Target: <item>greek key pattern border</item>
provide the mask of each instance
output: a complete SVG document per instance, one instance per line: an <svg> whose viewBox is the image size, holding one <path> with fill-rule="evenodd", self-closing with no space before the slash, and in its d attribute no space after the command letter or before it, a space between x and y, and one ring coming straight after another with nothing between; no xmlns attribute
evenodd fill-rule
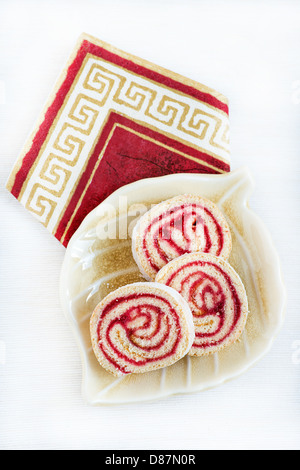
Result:
<svg viewBox="0 0 300 470"><path fill-rule="evenodd" d="M223 161L229 161L229 126L227 114L192 97L162 85L88 53L82 66L40 152L34 169L23 188L20 202L47 227L53 232L68 202L70 194L78 182L84 170L97 138L98 138L110 112L113 111L134 119L145 125L203 151Z"/></svg>

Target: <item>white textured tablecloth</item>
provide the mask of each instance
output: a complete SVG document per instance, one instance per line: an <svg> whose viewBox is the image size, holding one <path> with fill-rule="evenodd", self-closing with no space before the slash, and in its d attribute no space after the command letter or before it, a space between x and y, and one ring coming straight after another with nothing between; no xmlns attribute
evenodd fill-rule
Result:
<svg viewBox="0 0 300 470"><path fill-rule="evenodd" d="M0 449L300 449L300 269L299 265L300 191L300 1L211 1L75 0L1 0L0 5L0 206L1 210L0 281ZM240 377L215 389L190 395L174 396L157 402L93 408L84 404L81 394L81 365L78 348L61 309L58 294L59 276L65 250L4 188L9 173L52 87L79 35L83 30L124 50L201 82L225 94L229 99L231 134L232 169L248 165L257 186L251 200L251 206L263 220L271 233L281 259L288 297L285 323L270 352L256 365Z"/></svg>

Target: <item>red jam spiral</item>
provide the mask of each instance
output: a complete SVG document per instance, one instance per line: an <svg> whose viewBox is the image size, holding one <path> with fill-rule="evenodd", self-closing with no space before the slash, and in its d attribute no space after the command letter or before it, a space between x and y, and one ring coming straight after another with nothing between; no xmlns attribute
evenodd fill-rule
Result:
<svg viewBox="0 0 300 470"><path fill-rule="evenodd" d="M231 235L226 220L215 204L206 199L190 195L182 195L158 204L148 211L138 222L133 232L132 248L134 257L143 275L149 280L154 280L157 273L168 262L186 253L195 252L201 252L210 253L224 258L228 258L231 248Z"/></svg>
<svg viewBox="0 0 300 470"><path fill-rule="evenodd" d="M213 255L198 253L184 255L171 262L157 274L156 281L176 289L188 303L193 314L195 330L195 339L189 355L199 356L215 352L236 340L243 330L245 325L248 311L247 299L244 287L240 278L233 268L224 260Z"/></svg>
<svg viewBox="0 0 300 470"><path fill-rule="evenodd" d="M176 361L188 352L194 338L192 315L188 306L174 289L163 290L161 285L153 283L135 283L118 289L106 297L96 308L91 319L91 334L94 351L100 364L116 376L131 373L143 372L163 367Z"/></svg>

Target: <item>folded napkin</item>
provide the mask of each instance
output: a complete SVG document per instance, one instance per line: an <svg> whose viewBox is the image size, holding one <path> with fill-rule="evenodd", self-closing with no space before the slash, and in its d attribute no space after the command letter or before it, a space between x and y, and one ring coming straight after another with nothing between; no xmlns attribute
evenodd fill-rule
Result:
<svg viewBox="0 0 300 470"><path fill-rule="evenodd" d="M122 51L89 35L82 34L64 69L32 134L16 162L7 182L7 188L65 247L86 215L114 191L124 185L143 178L154 177L174 173L220 173L230 171L228 107L227 99L219 93L201 84Z"/></svg>

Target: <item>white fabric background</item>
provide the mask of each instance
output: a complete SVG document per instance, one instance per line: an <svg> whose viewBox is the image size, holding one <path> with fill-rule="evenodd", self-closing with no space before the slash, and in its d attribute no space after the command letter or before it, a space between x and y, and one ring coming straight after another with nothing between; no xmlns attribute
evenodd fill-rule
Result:
<svg viewBox="0 0 300 470"><path fill-rule="evenodd" d="M300 173L300 1L270 1L122 0L0 0L0 213L0 449L300 449L300 295L299 285ZM83 30L120 48L201 82L225 94L230 101L232 169L247 165L257 184L250 203L269 228L281 259L288 295L285 323L270 352L256 365L240 377L215 389L196 394L177 396L150 403L94 408L86 405L81 398L81 364L75 340L62 313L58 296L59 274L65 250L4 188L7 177L51 89L79 35Z"/></svg>

